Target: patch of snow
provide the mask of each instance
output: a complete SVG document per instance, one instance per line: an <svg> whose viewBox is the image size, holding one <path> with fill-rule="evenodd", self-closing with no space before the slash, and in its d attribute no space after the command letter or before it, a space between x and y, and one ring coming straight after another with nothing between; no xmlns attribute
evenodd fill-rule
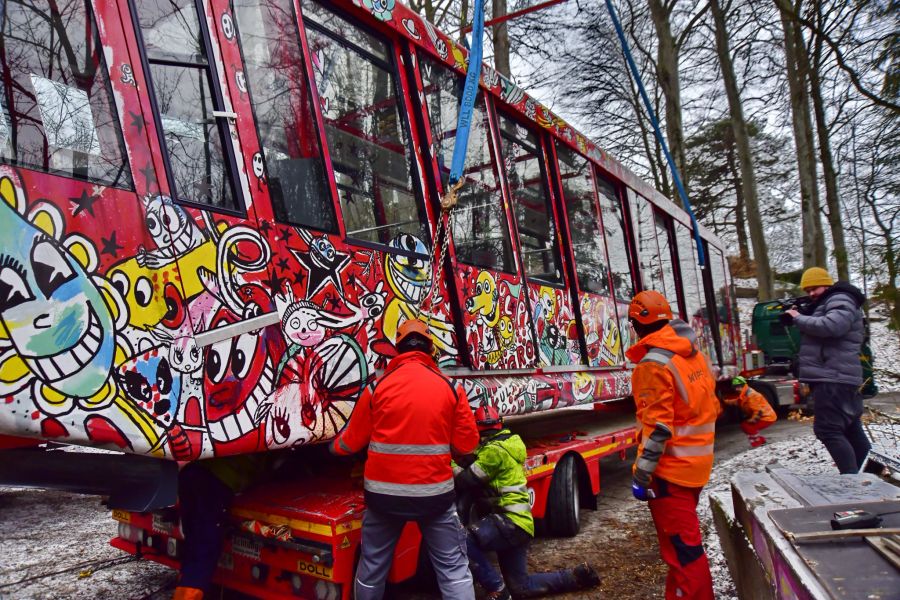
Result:
<svg viewBox="0 0 900 600"><path fill-rule="evenodd" d="M880 392L895 392L900 391L900 331L893 331L888 328L888 307L884 304L879 304L872 307L870 311L870 345L872 352L875 371L875 380Z"/></svg>

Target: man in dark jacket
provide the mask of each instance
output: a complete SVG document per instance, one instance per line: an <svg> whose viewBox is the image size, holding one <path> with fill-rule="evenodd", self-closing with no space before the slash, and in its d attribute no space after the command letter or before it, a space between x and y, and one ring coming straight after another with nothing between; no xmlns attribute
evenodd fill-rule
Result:
<svg viewBox="0 0 900 600"><path fill-rule="evenodd" d="M865 335L861 307L867 298L854 286L845 282L834 282L825 269L813 266L804 272L801 279L801 288L811 297L812 303L802 314L794 309L785 312L802 334L801 345L798 359L800 380L811 385L815 413L814 432L829 452L841 473L858 473L871 446L859 421L864 409L859 389L863 381L860 351Z"/></svg>

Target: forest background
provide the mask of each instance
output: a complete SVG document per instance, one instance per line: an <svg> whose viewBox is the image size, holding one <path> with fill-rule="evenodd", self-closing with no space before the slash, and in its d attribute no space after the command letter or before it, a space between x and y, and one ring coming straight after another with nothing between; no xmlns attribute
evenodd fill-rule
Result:
<svg viewBox="0 0 900 600"><path fill-rule="evenodd" d="M698 220L726 241L733 276L757 279L759 301L783 296L797 283L804 267L825 265L831 273L860 287L872 301L867 306L894 331L900 330L900 26L900 0L612 0ZM672 200L680 204L661 146L657 143L603 0L485 0L486 20L526 13L486 29L485 60L556 112ZM473 0L411 0L410 5L442 29L461 38L472 19Z"/></svg>

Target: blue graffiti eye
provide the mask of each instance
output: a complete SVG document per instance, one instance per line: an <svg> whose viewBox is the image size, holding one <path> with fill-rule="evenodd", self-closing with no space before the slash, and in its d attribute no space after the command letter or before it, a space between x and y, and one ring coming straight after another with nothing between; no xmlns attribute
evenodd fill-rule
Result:
<svg viewBox="0 0 900 600"><path fill-rule="evenodd" d="M75 273L65 257L55 245L47 241L41 241L34 245L31 258L34 276L38 286L46 298L51 298L56 290L64 283L75 278Z"/></svg>
<svg viewBox="0 0 900 600"><path fill-rule="evenodd" d="M0 312L4 312L20 304L34 299L32 294L27 284L21 275L14 269L10 267L3 267L0 271Z"/></svg>

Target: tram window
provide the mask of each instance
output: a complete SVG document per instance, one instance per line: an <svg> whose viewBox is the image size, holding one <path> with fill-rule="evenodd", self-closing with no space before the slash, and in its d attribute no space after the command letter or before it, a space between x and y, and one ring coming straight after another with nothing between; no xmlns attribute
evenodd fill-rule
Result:
<svg viewBox="0 0 900 600"><path fill-rule="evenodd" d="M3 94L0 98L0 161L111 186L134 189L97 28L89 3L82 0L59 0L53 3L36 0L21 0L2 4L0 38Z"/></svg>
<svg viewBox="0 0 900 600"><path fill-rule="evenodd" d="M625 235L625 219L619 201L618 195L614 186L598 175L595 178L600 204L604 234L612 277L613 291L616 299L629 303L634 294L627 242Z"/></svg>
<svg viewBox="0 0 900 600"><path fill-rule="evenodd" d="M665 285L663 279L659 248L656 237L656 231L653 207L647 200L640 196L635 195L633 198L632 211L635 224L634 230L639 258L641 265L641 271L644 290L656 290L666 296Z"/></svg>
<svg viewBox="0 0 900 600"><path fill-rule="evenodd" d="M556 285L562 284L555 225L550 206L544 175L540 140L535 134L500 114L500 128L504 165L515 215L525 272L529 278Z"/></svg>
<svg viewBox="0 0 900 600"><path fill-rule="evenodd" d="M729 302L728 286L722 252L708 244L712 280L714 289L717 313L720 325L720 333L723 362L729 363L735 360L735 353L734 346L729 325L732 325L732 308Z"/></svg>
<svg viewBox="0 0 900 600"><path fill-rule="evenodd" d="M463 176L466 182L461 190L452 225L453 242L458 260L484 268L515 273L507 218L504 209L489 138L490 129L483 98L479 92L473 111ZM420 57L422 69L426 106L431 126L435 155L443 186L447 186L454 145L463 80L450 70L425 57Z"/></svg>
<svg viewBox="0 0 900 600"><path fill-rule="evenodd" d="M429 237L413 184L409 136L395 79L393 62L387 43L363 31L314 2L303 2L303 8L307 21L307 36L327 139L348 237L385 245L405 233L427 241Z"/></svg>
<svg viewBox="0 0 900 600"><path fill-rule="evenodd" d="M690 229L680 223L676 222L675 227L681 277L684 294L686 318L691 322L706 322L705 304L702 286L702 279L698 279L697 265L694 253L694 241Z"/></svg>
<svg viewBox="0 0 900 600"><path fill-rule="evenodd" d="M557 144L557 153L569 228L578 281L581 290L610 296L609 274L599 216L597 209L591 165L587 160L564 146Z"/></svg>
<svg viewBox="0 0 900 600"><path fill-rule="evenodd" d="M214 80L206 47L205 17L199 18L195 0L137 0L133 3L139 23L165 150L173 194L179 201L196 203L235 211L238 207L230 171L226 143L230 144L230 136L225 120L213 116L223 105Z"/></svg>
<svg viewBox="0 0 900 600"><path fill-rule="evenodd" d="M325 172L293 4L290 0L234 0L233 8L245 66L245 73L266 166L267 183L276 219L283 222L335 232L337 223Z"/></svg>
<svg viewBox="0 0 900 600"><path fill-rule="evenodd" d="M668 218L657 212L655 215L655 221L657 240L659 248L663 279L665 287L665 294L674 315L680 314L680 309L677 292L671 240L666 222Z"/></svg>

